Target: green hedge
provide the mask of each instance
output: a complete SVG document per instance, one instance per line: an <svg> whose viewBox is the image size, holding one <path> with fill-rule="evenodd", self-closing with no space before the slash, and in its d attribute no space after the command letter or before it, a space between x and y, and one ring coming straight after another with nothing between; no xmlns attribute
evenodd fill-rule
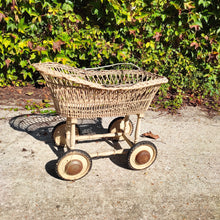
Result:
<svg viewBox="0 0 220 220"><path fill-rule="evenodd" d="M0 58L0 87L10 84L23 85L27 82L40 83L41 79L29 63L54 61L78 67L92 67L120 62L132 62L145 69L169 77L169 83L161 88L159 98L165 107L177 108L181 106L185 94L191 94L199 99L210 97L219 98L220 78L219 70L220 46L219 42L220 24L218 12L220 11L220 0L208 1L203 0L193 1L186 0L182 1L148 0L129 0L93 0L89 1L79 0L6 0L0 2L0 50L2 54Z"/></svg>

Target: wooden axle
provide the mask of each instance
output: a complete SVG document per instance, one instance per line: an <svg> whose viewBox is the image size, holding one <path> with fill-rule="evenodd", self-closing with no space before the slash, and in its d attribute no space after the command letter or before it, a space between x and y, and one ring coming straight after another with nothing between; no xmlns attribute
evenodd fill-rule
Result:
<svg viewBox="0 0 220 220"><path fill-rule="evenodd" d="M122 133L107 133L105 134L100 134L84 135L76 136L76 140L78 141L91 140L99 139L104 138L111 138L115 137L122 136Z"/></svg>
<svg viewBox="0 0 220 220"><path fill-rule="evenodd" d="M122 154L126 154L128 151L128 149L121 149L117 150L114 150L106 152L103 152L99 153L101 152L91 153L90 156L91 158L100 157L106 157L111 155Z"/></svg>

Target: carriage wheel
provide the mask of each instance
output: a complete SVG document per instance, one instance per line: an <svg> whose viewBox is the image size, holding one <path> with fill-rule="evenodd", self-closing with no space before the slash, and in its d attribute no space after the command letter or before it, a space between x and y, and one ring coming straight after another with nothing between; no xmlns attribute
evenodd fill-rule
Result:
<svg viewBox="0 0 220 220"><path fill-rule="evenodd" d="M76 180L81 178L85 176L90 170L92 165L92 161L90 155L85 152L81 150L73 150L65 153L58 161L56 166L56 170L59 177L66 180Z"/></svg>
<svg viewBox="0 0 220 220"><path fill-rule="evenodd" d="M65 126L66 128L66 122L64 121L59 123L54 127L54 128L52 132L52 136L56 146L60 147L64 147L66 144L66 131ZM76 126L76 135L79 135L79 129L77 125Z"/></svg>
<svg viewBox="0 0 220 220"><path fill-rule="evenodd" d="M128 154L128 165L131 169L138 170L144 169L152 165L155 160L157 156L157 150L155 146L152 142L147 141L143 141L134 145L130 150Z"/></svg>
<svg viewBox="0 0 220 220"><path fill-rule="evenodd" d="M115 118L110 124L108 128L108 132L111 133L116 133L123 132L120 128L120 124L124 118L125 117L117 117L119 118ZM128 126L126 126L126 128L125 133L129 135L131 135L133 131L133 124L131 120L129 118L128 122ZM113 140L117 140L117 141L119 140L120 141L125 139L121 136L122 137L114 137Z"/></svg>

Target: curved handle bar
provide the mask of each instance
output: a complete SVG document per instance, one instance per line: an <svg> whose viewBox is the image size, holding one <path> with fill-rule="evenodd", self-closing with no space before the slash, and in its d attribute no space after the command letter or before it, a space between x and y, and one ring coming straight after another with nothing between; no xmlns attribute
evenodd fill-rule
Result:
<svg viewBox="0 0 220 220"><path fill-rule="evenodd" d="M111 67L119 65L130 65L135 67L140 70L140 69L141 68L136 65L132 63L117 63L115 64L103 66L92 68L85 68L85 70L95 70L104 68Z"/></svg>

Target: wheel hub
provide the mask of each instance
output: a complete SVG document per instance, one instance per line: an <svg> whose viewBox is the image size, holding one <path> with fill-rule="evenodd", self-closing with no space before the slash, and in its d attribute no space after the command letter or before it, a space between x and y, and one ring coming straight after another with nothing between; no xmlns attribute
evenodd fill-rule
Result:
<svg viewBox="0 0 220 220"><path fill-rule="evenodd" d="M150 159L150 153L148 151L144 150L142 151L141 151L137 154L135 159L136 163L140 164L141 165L147 163Z"/></svg>
<svg viewBox="0 0 220 220"><path fill-rule="evenodd" d="M77 160L71 160L73 161L68 162L65 167L65 172L69 175L75 175L79 173L80 173L83 168L83 163L82 165L81 161Z"/></svg>

